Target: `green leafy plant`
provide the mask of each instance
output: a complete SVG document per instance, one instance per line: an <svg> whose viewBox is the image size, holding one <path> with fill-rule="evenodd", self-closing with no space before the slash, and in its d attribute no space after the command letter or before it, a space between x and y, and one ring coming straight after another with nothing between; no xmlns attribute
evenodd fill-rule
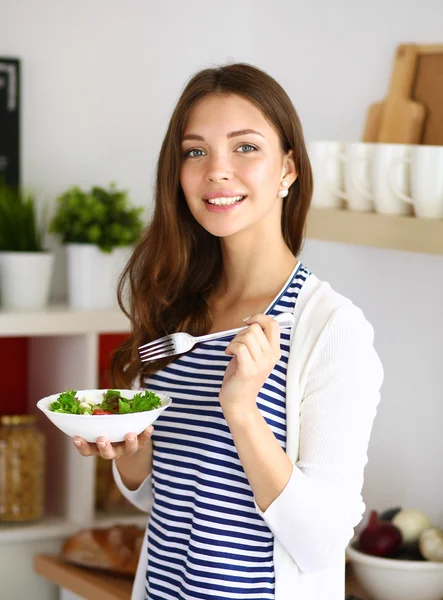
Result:
<svg viewBox="0 0 443 600"><path fill-rule="evenodd" d="M36 200L34 195L12 187L8 186L2 181L0 184L0 251L13 252L39 252L44 250L43 245L43 239L46 228L46 220L44 217L39 225L37 215Z"/></svg>
<svg viewBox="0 0 443 600"><path fill-rule="evenodd" d="M98 186L92 187L89 192L84 191L77 186L73 186L57 198L57 207L55 215L51 221L49 231L61 236L62 243L77 243L96 244L103 252L111 252L115 247L132 245L140 236L143 225L142 218L143 208L131 207L127 192L117 190L114 183L110 185L108 190Z"/></svg>

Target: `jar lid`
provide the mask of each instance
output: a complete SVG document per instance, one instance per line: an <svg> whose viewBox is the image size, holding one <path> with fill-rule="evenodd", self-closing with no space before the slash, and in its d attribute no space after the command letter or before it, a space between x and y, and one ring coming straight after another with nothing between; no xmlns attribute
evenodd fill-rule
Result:
<svg viewBox="0 0 443 600"><path fill-rule="evenodd" d="M0 425L17 425L32 424L36 423L37 419L37 415L31 415L28 414L24 415L6 415L0 416Z"/></svg>

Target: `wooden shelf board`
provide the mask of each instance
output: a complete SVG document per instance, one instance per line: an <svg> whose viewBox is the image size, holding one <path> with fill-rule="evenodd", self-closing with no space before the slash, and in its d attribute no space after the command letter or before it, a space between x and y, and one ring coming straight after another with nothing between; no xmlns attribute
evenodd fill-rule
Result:
<svg viewBox="0 0 443 600"><path fill-rule="evenodd" d="M118 309L112 310L73 310L64 305L53 305L39 311L10 311L0 310L0 337L37 336L66 335L72 335L88 333L124 333L129 331L129 322L125 315Z"/></svg>
<svg viewBox="0 0 443 600"><path fill-rule="evenodd" d="M59 556L41 554L34 557L34 570L40 575L59 586L74 593L87 600L130 600L132 585L132 578L114 575L103 571L97 571L75 566L69 563Z"/></svg>
<svg viewBox="0 0 443 600"><path fill-rule="evenodd" d="M339 210L312 208L309 213L307 225L307 238L358 245L439 255L443 255L443 219L426 219L407 216L395 216L372 213L363 213L344 210Z"/></svg>

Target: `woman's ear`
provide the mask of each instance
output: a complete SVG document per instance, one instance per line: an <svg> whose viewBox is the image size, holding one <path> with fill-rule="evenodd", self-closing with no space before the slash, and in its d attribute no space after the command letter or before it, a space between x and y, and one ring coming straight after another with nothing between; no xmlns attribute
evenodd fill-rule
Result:
<svg viewBox="0 0 443 600"><path fill-rule="evenodd" d="M282 175L282 182L285 181L285 187L290 187L294 182L297 178L297 173L294 159L293 154L293 150L290 150L284 157Z"/></svg>

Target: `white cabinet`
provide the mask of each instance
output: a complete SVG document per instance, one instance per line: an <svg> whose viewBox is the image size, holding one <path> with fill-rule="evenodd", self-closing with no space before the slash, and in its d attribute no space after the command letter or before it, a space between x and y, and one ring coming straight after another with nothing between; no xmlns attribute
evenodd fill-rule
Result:
<svg viewBox="0 0 443 600"><path fill-rule="evenodd" d="M62 306L55 306L39 312L0 312L0 345L7 342L1 338L28 337L27 375L28 387L27 399L29 412L39 413L39 425L46 435L46 485L47 507L45 518L38 523L26 524L0 524L0 564L1 600L15 600L29 598L33 600L55 600L58 596L57 589L32 572L32 555L37 552L56 552L64 538L82 527L110 524L116 522L132 522L145 524L147 515L98 515L95 510L95 459L81 457L75 449L71 439L59 431L35 406L40 398L66 389L91 389L99 386L99 343L101 334L129 332L129 321L120 311L74 311ZM2 378L8 375L0 366ZM8 349L3 347L3 353Z"/></svg>

